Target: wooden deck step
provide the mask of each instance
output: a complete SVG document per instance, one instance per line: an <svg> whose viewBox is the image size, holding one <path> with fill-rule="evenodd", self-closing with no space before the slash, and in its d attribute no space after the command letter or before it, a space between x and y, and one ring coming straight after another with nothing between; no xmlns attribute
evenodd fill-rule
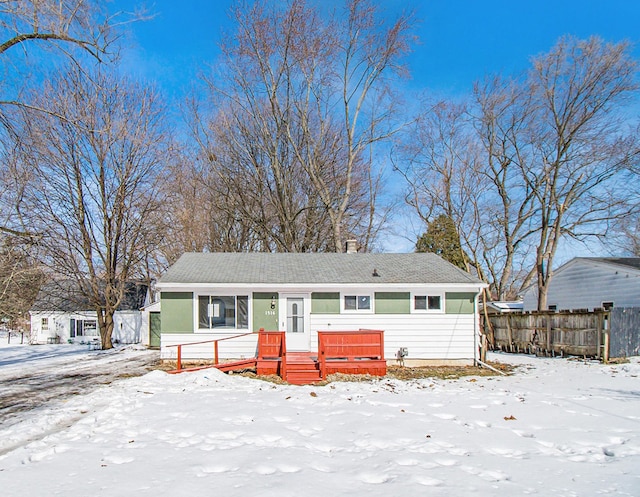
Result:
<svg viewBox="0 0 640 497"><path fill-rule="evenodd" d="M286 362L286 377L285 379L288 383L298 385L303 385L315 383L321 381L321 376L319 366L314 353L314 356L308 353L287 353Z"/></svg>
<svg viewBox="0 0 640 497"><path fill-rule="evenodd" d="M313 363L317 361L317 354L308 352L286 352L286 358L287 362L298 363Z"/></svg>

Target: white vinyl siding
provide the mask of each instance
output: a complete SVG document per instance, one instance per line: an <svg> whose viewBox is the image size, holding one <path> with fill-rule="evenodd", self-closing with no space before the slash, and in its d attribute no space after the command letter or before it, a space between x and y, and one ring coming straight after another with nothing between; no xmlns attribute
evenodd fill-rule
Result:
<svg viewBox="0 0 640 497"><path fill-rule="evenodd" d="M640 270L636 270L622 266L587 260L577 259L568 263L563 269L556 272L550 284L547 300L548 304L557 306L557 310L600 308L604 302L614 302L616 307L623 307L640 306ZM524 294L523 305L525 311L537 310L537 290L534 285Z"/></svg>
<svg viewBox="0 0 640 497"><path fill-rule="evenodd" d="M161 335L161 358L168 360L176 359L177 353L177 348L167 346L194 342L209 342L207 343L199 343L182 347L182 359L204 359L213 360L214 356L214 343L209 341L242 334L242 331L232 330L228 333L224 333L217 331L214 333L183 334L175 333L165 333ZM239 359L255 357L257 352L257 333L252 333L229 340L223 340L218 343L218 347L219 359Z"/></svg>
<svg viewBox="0 0 640 497"><path fill-rule="evenodd" d="M459 315L449 314L426 314L394 315L362 315L358 314L326 315L315 314L311 316L311 343L313 352L317 350L317 331L333 331L368 329L384 330L385 356L388 360L395 358L397 350L401 347L408 347L409 357L419 359L469 359L474 357L474 314Z"/></svg>
<svg viewBox="0 0 640 497"><path fill-rule="evenodd" d="M384 330L385 356L389 361L395 358L397 350L401 347L408 347L410 359L472 359L474 355L474 315L426 314L421 316L411 315L371 315L365 320L359 314L329 315L316 315L311 315L311 351L317 351L317 331L336 331L366 329L379 329ZM254 357L257 350L257 333L219 342L219 359L234 359ZM177 348L166 346L224 338L238 333L216 334L198 333L196 337L192 334L162 334L161 359L176 359ZM213 358L214 343L206 343L182 347L182 359Z"/></svg>

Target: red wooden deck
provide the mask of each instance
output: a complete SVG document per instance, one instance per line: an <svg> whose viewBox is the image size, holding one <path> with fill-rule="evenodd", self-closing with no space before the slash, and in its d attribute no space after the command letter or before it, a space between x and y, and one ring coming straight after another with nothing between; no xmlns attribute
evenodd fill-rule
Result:
<svg viewBox="0 0 640 497"><path fill-rule="evenodd" d="M226 372L256 367L257 375L266 375L277 374L289 383L299 385L310 384L325 380L327 375L335 373L356 374L368 374L383 377L386 373L386 362L384 358L384 349L383 332L378 330L340 331L318 331L318 353L304 352L286 352L286 333L279 331L268 331L260 330L258 340L258 352L255 358L232 362L218 363L217 356L217 340L215 344L216 356L212 365L183 369L180 360L182 345L178 346L178 359L177 368L169 373L175 373L213 367Z"/></svg>

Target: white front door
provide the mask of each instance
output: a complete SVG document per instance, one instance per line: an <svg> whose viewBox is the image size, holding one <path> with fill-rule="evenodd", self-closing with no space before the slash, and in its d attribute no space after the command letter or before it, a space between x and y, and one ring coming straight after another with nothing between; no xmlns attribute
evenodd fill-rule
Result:
<svg viewBox="0 0 640 497"><path fill-rule="evenodd" d="M280 307L279 311L280 321L280 329L286 332L286 346L288 351L309 351L310 342L309 323L309 307L310 299L308 295L300 294L280 294Z"/></svg>

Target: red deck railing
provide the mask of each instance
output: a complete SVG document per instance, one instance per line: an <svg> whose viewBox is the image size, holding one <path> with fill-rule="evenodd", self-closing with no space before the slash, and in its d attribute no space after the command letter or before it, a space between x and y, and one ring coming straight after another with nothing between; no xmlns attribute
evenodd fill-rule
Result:
<svg viewBox="0 0 640 497"><path fill-rule="evenodd" d="M386 375L386 362L384 358L384 332L380 330L334 331L318 331L318 356L317 361L310 357L301 362L299 357L291 359L291 369L287 366L286 333L282 331L266 331L261 328L258 332L257 354L253 358L230 362L219 363L218 342L248 336L254 333L245 333L216 339L166 346L177 348L177 359L176 370L169 372L176 373L210 367L216 367L223 371L237 370L255 366L258 374L279 374L283 379L296 384L304 384L326 379L327 375L333 373L369 374L381 376ZM182 347L207 343L214 343L214 365L191 368L182 368ZM316 378L311 378L311 371L303 371L301 367L316 364Z"/></svg>
<svg viewBox="0 0 640 497"><path fill-rule="evenodd" d="M285 332L277 331L266 331L261 328L258 332L258 350L257 357L247 360L249 362L258 360L267 361L280 361L281 365L280 369L286 374L286 349ZM177 348L176 367L175 372L183 371L182 364L182 348L188 346L210 343L214 343L213 358L213 366L219 365L219 342L255 334L253 333L244 333L216 339L172 345L167 345L167 348ZM237 361L241 363L247 361Z"/></svg>
<svg viewBox="0 0 640 497"><path fill-rule="evenodd" d="M286 379L287 368L286 353L286 332L282 331L267 331L259 329L257 365L259 371L266 363L273 362L279 362L280 366L280 376Z"/></svg>
<svg viewBox="0 0 640 497"><path fill-rule="evenodd" d="M384 332L381 330L360 330L356 331L318 331L318 357L322 379L326 379L328 369L327 362L335 364L340 363L349 363L353 364L359 361L378 361L381 365L384 361ZM386 364L384 367L386 373Z"/></svg>
<svg viewBox="0 0 640 497"><path fill-rule="evenodd" d="M177 347L177 359L176 372L179 372L183 370L182 365L182 347L205 344L208 343L214 343L214 348L213 355L214 365L219 365L219 351L218 342L228 340L245 336L251 335L254 333L245 333L222 338L203 341L184 343L185 344L168 345L165 347L170 348Z"/></svg>

